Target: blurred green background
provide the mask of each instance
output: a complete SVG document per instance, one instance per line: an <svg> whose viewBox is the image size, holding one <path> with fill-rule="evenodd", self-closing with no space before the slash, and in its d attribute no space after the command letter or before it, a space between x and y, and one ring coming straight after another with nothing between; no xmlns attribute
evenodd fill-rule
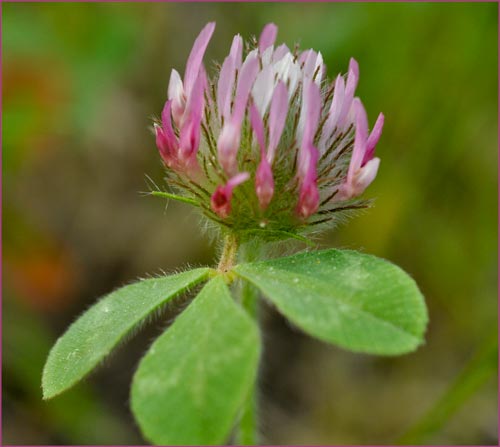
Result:
<svg viewBox="0 0 500 447"><path fill-rule="evenodd" d="M232 35L257 36L265 23L272 21L279 26L278 42L321 50L331 77L346 70L351 55L360 62L361 78L358 93L366 105L372 124L379 110L386 115L386 126L377 150L382 162L379 175L367 194L376 198L375 208L322 238L321 245L359 249L394 261L415 277L425 296L431 313L426 345L413 354L397 358L382 358L348 353L306 337L267 307L264 314L266 352L261 371L262 441L268 444L497 444L497 68L497 3L345 4L241 4L160 3L57 4L3 3L3 119L3 444L143 444L128 407L128 387L138 360L168 320L156 321L125 346L83 384L51 402L41 402L40 375L49 348L71 321L103 294L137 277L182 266L215 263L215 246L198 230L198 218L183 204L169 203L139 194L147 189L146 174L160 184L164 174L149 127L152 115L158 115L165 101L170 69L176 67L182 74L193 40L206 22L216 20L217 28L204 61L209 69L227 53Z"/></svg>

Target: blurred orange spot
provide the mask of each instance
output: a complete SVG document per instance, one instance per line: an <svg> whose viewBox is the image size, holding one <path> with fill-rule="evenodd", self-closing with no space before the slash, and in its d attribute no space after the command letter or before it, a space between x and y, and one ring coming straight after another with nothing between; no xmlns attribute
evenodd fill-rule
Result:
<svg viewBox="0 0 500 447"><path fill-rule="evenodd" d="M4 258L4 271L6 279L15 291L17 296L33 308L43 311L60 311L70 304L75 294L78 280L77 270L74 263L67 252L51 250L47 252L31 253L21 258Z"/></svg>
<svg viewBox="0 0 500 447"><path fill-rule="evenodd" d="M17 101L21 98L24 100L28 99L37 105L46 109L52 108L69 101L69 91L67 79L63 76L64 70L53 61L46 60L38 61L31 59L24 59L18 58L9 62L4 68L2 75L4 88L4 102Z"/></svg>

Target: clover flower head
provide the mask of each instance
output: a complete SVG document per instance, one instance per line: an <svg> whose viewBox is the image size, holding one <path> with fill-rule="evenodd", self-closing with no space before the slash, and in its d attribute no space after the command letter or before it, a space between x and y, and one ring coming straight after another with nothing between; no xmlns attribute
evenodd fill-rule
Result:
<svg viewBox="0 0 500 447"><path fill-rule="evenodd" d="M208 23L195 41L187 62L183 80L176 70L172 70L168 87L168 97L161 116L161 122L155 123L156 143L168 172L169 182L185 195L196 202L206 217L235 232L265 230L298 234L330 221L351 210L368 206L359 197L376 177L380 160L373 155L384 125L384 116L380 113L371 132L363 104L355 95L359 74L358 62L351 58L346 76L339 74L332 83L326 78L326 70L321 53L313 50L292 51L284 44L276 46L277 27L272 23L265 26L258 40L251 42L245 56L241 35L234 37L227 56L214 75L209 77L202 63L207 47L215 29L215 23Z"/></svg>

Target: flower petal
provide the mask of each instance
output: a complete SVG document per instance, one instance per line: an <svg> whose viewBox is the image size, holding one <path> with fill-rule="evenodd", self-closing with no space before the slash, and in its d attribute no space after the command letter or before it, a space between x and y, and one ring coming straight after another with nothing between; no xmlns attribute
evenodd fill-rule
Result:
<svg viewBox="0 0 500 447"><path fill-rule="evenodd" d="M235 77L235 59L230 55L225 58L219 76L217 91L217 102L219 117L224 117L225 121L229 118L231 111L231 102Z"/></svg>
<svg viewBox="0 0 500 447"><path fill-rule="evenodd" d="M308 164L306 168L306 172L300 183L299 199L296 210L297 214L302 218L306 218L315 213L319 206L319 191L317 185L317 163L319 156L319 151L312 145L307 148L308 154L307 160Z"/></svg>
<svg viewBox="0 0 500 447"><path fill-rule="evenodd" d="M257 168L255 180L256 194L258 198L260 208L263 210L267 208L274 194L274 182L272 170L270 165L265 156L262 156L258 168Z"/></svg>
<svg viewBox="0 0 500 447"><path fill-rule="evenodd" d="M301 75L301 71L298 63L294 61L293 55L291 53L287 53L283 58L274 64L274 69L276 78L283 81L288 87L289 100L291 99L295 92Z"/></svg>
<svg viewBox="0 0 500 447"><path fill-rule="evenodd" d="M304 184L300 191L299 195L299 199L296 211L299 216L305 219L309 217L317 211L319 206L319 191L317 186L316 181L312 181Z"/></svg>
<svg viewBox="0 0 500 447"><path fill-rule="evenodd" d="M182 119L185 107L186 100L184 88L183 83L179 74L175 69L172 69L168 87L168 99L172 101L172 112L175 123L180 126Z"/></svg>
<svg viewBox="0 0 500 447"><path fill-rule="evenodd" d="M200 140L201 122L203 114L204 102L204 90L206 83L206 76L204 70L200 70L199 74L194 85L186 107L184 124L181 128L179 141L180 145L180 158L184 161L196 155L199 146Z"/></svg>
<svg viewBox="0 0 500 447"><path fill-rule="evenodd" d="M267 158L269 163L272 164L278 144L282 134L285 125L288 109L288 91L283 81L279 81L274 91L270 107L269 118L269 138Z"/></svg>
<svg viewBox="0 0 500 447"><path fill-rule="evenodd" d="M317 85L310 81L305 81L305 97L307 115L305 120L303 140L304 141L312 145L319 121L321 102L320 91Z"/></svg>
<svg viewBox="0 0 500 447"><path fill-rule="evenodd" d="M321 85L321 82L323 78L323 74L325 70L324 66L323 59L321 52L318 52L314 67L313 74L312 74L314 82L318 85Z"/></svg>
<svg viewBox="0 0 500 447"><path fill-rule="evenodd" d="M238 70L241 66L242 62L242 55L243 43L242 38L239 34L235 36L234 36L231 47L229 56L230 55L233 59L234 63L234 65Z"/></svg>
<svg viewBox="0 0 500 447"><path fill-rule="evenodd" d="M237 186L242 183L246 181L250 178L250 174L247 172L240 172L234 176L227 182L226 187L231 189L231 191Z"/></svg>
<svg viewBox="0 0 500 447"><path fill-rule="evenodd" d="M168 100L165 104L162 113L162 122L163 132L167 142L172 151L177 151L178 147L178 140L173 128L171 119L172 109L172 100Z"/></svg>
<svg viewBox="0 0 500 447"><path fill-rule="evenodd" d="M381 136L384 123L384 114L380 113L372 130L368 138L366 145L366 151L363 159L362 166L364 166L369 160L373 159L375 148Z"/></svg>
<svg viewBox="0 0 500 447"><path fill-rule="evenodd" d="M262 67L264 67L268 66L272 64L272 59L274 52L274 47L270 46L260 54L260 58Z"/></svg>
<svg viewBox="0 0 500 447"><path fill-rule="evenodd" d="M246 171L238 174L233 177L223 186L218 186L211 198L211 206L212 210L216 213L222 218L226 218L230 215L231 211L231 201L233 193L234 188L245 181L249 179L250 175Z"/></svg>
<svg viewBox="0 0 500 447"><path fill-rule="evenodd" d="M347 81L345 91L344 99L341 110L340 115L338 119L338 127L343 128L346 124L346 119L350 110L354 96L354 93L358 83L359 77L359 67L357 61L353 58L351 58L350 61Z"/></svg>
<svg viewBox="0 0 500 447"><path fill-rule="evenodd" d="M301 53L299 59L299 63L302 67L302 71L304 76L314 80L319 86L322 79L324 69L323 64L323 59L321 53L310 49Z"/></svg>
<svg viewBox="0 0 500 447"><path fill-rule="evenodd" d="M347 181L343 184L342 184L336 197L336 200L348 200L360 196L373 181L377 174L380 163L380 158L374 158L367 162L365 166L359 169L355 174L351 182Z"/></svg>
<svg viewBox="0 0 500 447"><path fill-rule="evenodd" d="M230 119L225 122L220 134L217 142L218 158L219 163L228 175L234 175L237 171L237 152L239 147L241 124L235 123L234 119Z"/></svg>
<svg viewBox="0 0 500 447"><path fill-rule="evenodd" d="M309 159L310 147L312 147L314 138L319 121L321 102L319 87L310 79L307 78L304 80L302 105L297 132L297 138L302 139L299 155L298 172L299 178L304 176L309 164Z"/></svg>
<svg viewBox="0 0 500 447"><path fill-rule="evenodd" d="M162 158L167 166L171 166L171 155L170 148L162 128L155 123L154 127L156 138L156 144Z"/></svg>
<svg viewBox="0 0 500 447"><path fill-rule="evenodd" d="M258 144L261 152L261 157L265 157L265 141L264 128L264 124L260 115L255 105L251 103L249 113L251 126L253 130Z"/></svg>
<svg viewBox="0 0 500 447"><path fill-rule="evenodd" d="M252 90L252 95L256 106L261 116L264 116L272 96L273 92L274 82L274 78L273 67L269 65L263 67L263 69L257 76L253 85Z"/></svg>
<svg viewBox="0 0 500 447"><path fill-rule="evenodd" d="M233 108L233 112L231 118L225 122L217 141L218 155L219 162L228 175L234 175L237 170L237 154L240 142L240 135L242 122L245 112L251 87L257 74L259 68L257 56L255 53L248 56L242 66L240 71Z"/></svg>
<svg viewBox="0 0 500 447"><path fill-rule="evenodd" d="M209 22L202 30L196 39L193 46L186 65L186 69L184 79L184 85L187 97L189 96L199 73L202 62L206 49L215 29L215 22Z"/></svg>
<svg viewBox="0 0 500 447"><path fill-rule="evenodd" d="M341 110L344 99L345 91L345 83L343 77L339 74L336 79L333 98L330 107L327 119L323 127L322 132L320 143L320 147L324 147L326 145L327 141L332 135L337 125Z"/></svg>
<svg viewBox="0 0 500 447"><path fill-rule="evenodd" d="M372 183L376 176L379 168L380 162L380 158L374 158L367 162L365 166L359 170L357 175L355 179L356 193L357 196L363 193L366 188Z"/></svg>
<svg viewBox="0 0 500 447"><path fill-rule="evenodd" d="M260 148L261 158L258 168L257 168L255 180L256 194L258 198L261 209L266 209L270 202L274 193L274 181L271 167L266 157L265 145L264 124L255 105L252 103L250 106L250 122Z"/></svg>
<svg viewBox="0 0 500 447"><path fill-rule="evenodd" d="M240 125L243 118L249 95L253 84L259 70L259 66L258 59L255 54L249 53L241 68L239 75L238 83L234 100L233 113L233 119Z"/></svg>
<svg viewBox="0 0 500 447"><path fill-rule="evenodd" d="M268 23L264 28L260 36L259 41L259 52L262 53L269 47L273 45L276 39L277 33L277 26L273 23Z"/></svg>
<svg viewBox="0 0 500 447"><path fill-rule="evenodd" d="M301 52L298 58L298 60L299 64L304 71L309 71L305 69L308 59L311 58L315 58L314 54L312 55L311 53L315 53L313 49L309 49Z"/></svg>
<svg viewBox="0 0 500 447"><path fill-rule="evenodd" d="M368 136L368 126L366 112L359 98L355 98L353 102L353 108L355 112L356 120L356 126L354 146L347 174L347 182L352 183L356 173L361 167L362 161L365 155L366 149L366 143Z"/></svg>
<svg viewBox="0 0 500 447"><path fill-rule="evenodd" d="M272 61L275 63L279 61L288 54L290 54L290 51L286 44L282 44L276 48L273 54L273 56Z"/></svg>

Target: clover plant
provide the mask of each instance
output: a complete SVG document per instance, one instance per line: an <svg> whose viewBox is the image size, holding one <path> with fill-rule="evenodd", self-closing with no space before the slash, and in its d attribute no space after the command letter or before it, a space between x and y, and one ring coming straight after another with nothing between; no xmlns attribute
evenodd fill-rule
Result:
<svg viewBox="0 0 500 447"><path fill-rule="evenodd" d="M305 251L281 258L273 257L270 247L296 239L308 242L312 235L346 219L357 210L370 206L370 201L359 198L375 178L381 161L374 155L385 119L381 113L370 131L363 103L354 95L360 73L357 62L351 58L347 73L330 81L320 52L291 50L285 44L274 46L278 27L268 23L257 40L249 42L244 53L241 35L234 36L228 56L210 77L201 62L216 25L209 22L197 37L187 62L183 80L176 70L172 70L165 107L154 127L157 146L166 169L170 191L152 191L155 196L182 201L195 207L223 246L218 266L193 269L169 276L147 279L122 287L101 299L70 326L52 348L43 372L43 396L48 400L78 383L138 327L172 301L194 288L198 293L176 320L155 340L138 365L131 387L131 409L145 438L154 444L175 445L220 444L232 441L239 444L258 444L256 387L263 336L259 324L259 299L264 298L304 333L354 352L381 355L398 355L413 351L422 343L427 321L426 305L417 286L410 276L388 261L354 251L333 249Z"/></svg>

